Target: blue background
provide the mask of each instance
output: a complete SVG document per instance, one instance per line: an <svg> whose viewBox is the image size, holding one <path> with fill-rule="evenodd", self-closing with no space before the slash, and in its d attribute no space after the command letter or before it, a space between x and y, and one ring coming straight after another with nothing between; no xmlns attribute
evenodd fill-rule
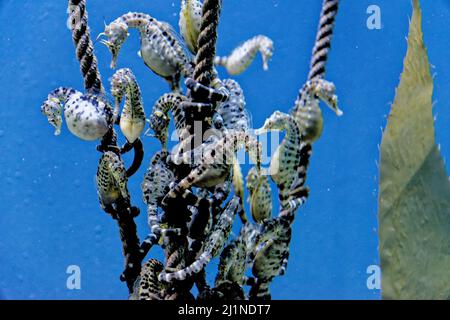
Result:
<svg viewBox="0 0 450 320"><path fill-rule="evenodd" d="M123 264L117 226L98 206L94 180L99 155L95 150L95 143L86 143L70 135L64 125L62 135L57 138L38 108L51 90L62 85L82 89L82 82L69 31L66 27L66 1L0 0L0 91L3 101L0 112L0 296L7 299L127 299L127 288L118 280ZM276 278L272 286L273 297L283 299L379 299L380 291L367 288L367 267L378 263L377 220L378 146L402 68L411 7L410 0L342 1L326 77L336 83L344 117L340 118L325 110L325 134L315 146L308 183L312 190L311 197L296 219L287 276ZM253 115L253 125L259 128L274 109L289 110L306 77L322 0L225 0L220 25L218 54L227 54L239 43L257 34L266 34L275 41L275 53L268 72L263 72L259 59L238 80L245 90L248 108ZM446 0L423 1L425 39L436 76L435 94L438 138L444 157L450 156L450 140L448 135L450 90L449 29L450 2ZM102 32L104 19L108 22L129 11L143 11L178 28L179 1L156 0L138 1L88 0L88 7L92 35ZM149 71L138 57L138 33L133 31L121 54L118 67L130 67L136 75L143 91L148 113L151 106L167 89L167 84ZM366 8L372 4L380 5L382 14L382 30L368 30ZM70 265L80 265L82 272L81 290L68 290L66 268ZM104 82L114 74L109 68L110 57L106 48L97 43L96 50ZM139 186L149 160L145 160L142 170L129 182L134 201L144 210ZM145 138L147 157L160 147L154 139ZM140 238L147 233L145 214L138 218ZM161 252L156 250L151 254L160 258Z"/></svg>

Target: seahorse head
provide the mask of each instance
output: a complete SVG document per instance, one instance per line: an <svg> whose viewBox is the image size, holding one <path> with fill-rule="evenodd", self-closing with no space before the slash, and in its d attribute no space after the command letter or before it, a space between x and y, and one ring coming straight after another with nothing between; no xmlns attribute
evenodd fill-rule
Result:
<svg viewBox="0 0 450 320"><path fill-rule="evenodd" d="M260 135L270 131L280 131L286 128L287 123L286 119L290 116L289 115L279 111L275 111L269 118L267 118L262 128L255 130L255 135Z"/></svg>
<svg viewBox="0 0 450 320"><path fill-rule="evenodd" d="M310 94L320 99L339 116L343 116L343 112L339 109L338 104L338 98L335 93L336 89L335 85L331 82L321 79L317 80L310 81Z"/></svg>
<svg viewBox="0 0 450 320"><path fill-rule="evenodd" d="M61 131L62 123L62 107L59 100L55 98L51 98L44 102L44 103L41 107L41 111L47 118L49 123L54 127L55 127L55 135L60 135Z"/></svg>
<svg viewBox="0 0 450 320"><path fill-rule="evenodd" d="M111 68L115 69L117 62L118 56L121 48L123 44L129 36L128 30L128 26L124 22L120 21L115 21L110 24L105 26L105 31L99 35L99 39L102 36L106 36L108 40L101 40L101 43L107 46L112 55Z"/></svg>

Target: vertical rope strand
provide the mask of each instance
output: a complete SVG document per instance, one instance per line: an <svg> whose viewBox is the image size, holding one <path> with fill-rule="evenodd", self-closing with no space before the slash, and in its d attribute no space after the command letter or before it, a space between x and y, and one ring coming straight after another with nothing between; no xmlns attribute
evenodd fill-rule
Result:
<svg viewBox="0 0 450 320"><path fill-rule="evenodd" d="M322 78L325 76L327 60L331 45L335 20L338 12L339 0L324 0L321 11L320 20L312 55L310 67L310 71L308 77L308 81L315 79ZM303 187L306 181L307 171L309 167L310 159L312 152L312 145L306 143L302 148L301 154L304 167L300 167L301 171L297 174L299 174L296 187ZM304 92L303 91L305 87L302 88L299 93L298 99L300 102L295 104L297 106L301 106L306 104ZM297 112L295 107L293 113Z"/></svg>
<svg viewBox="0 0 450 320"><path fill-rule="evenodd" d="M86 0L69 0L68 8L69 18L68 23L72 31L72 36L76 49L76 55L81 67L81 70L84 80L85 89L94 93L100 93L104 91L98 67L97 59L94 53L94 49L90 34L90 30L88 24L88 15L86 9Z"/></svg>
<svg viewBox="0 0 450 320"><path fill-rule="evenodd" d="M194 72L194 79L205 86L209 86L214 76L214 61L216 54L217 30L221 9L221 0L204 0L201 30L198 41L198 52L196 58L196 64Z"/></svg>
<svg viewBox="0 0 450 320"><path fill-rule="evenodd" d="M323 2L319 25L311 61L308 80L324 77L326 64L331 46L331 42L332 38L335 19L338 12L339 0L324 0Z"/></svg>
<svg viewBox="0 0 450 320"><path fill-rule="evenodd" d="M96 94L103 94L104 90L92 41L88 24L88 14L86 8L86 0L69 0L68 7L68 12L69 16L68 23L72 32L72 36L76 49L76 55L80 65L86 91ZM130 215L132 211L131 205L122 203L117 203L117 221L119 228L123 252L125 259L125 270L121 277L127 284L130 293L132 293L134 283L141 270L142 255L140 253L140 242L137 233L137 228L133 217ZM120 149L117 143L117 135L111 122L109 132L101 139L101 152L112 151L116 153L120 156Z"/></svg>

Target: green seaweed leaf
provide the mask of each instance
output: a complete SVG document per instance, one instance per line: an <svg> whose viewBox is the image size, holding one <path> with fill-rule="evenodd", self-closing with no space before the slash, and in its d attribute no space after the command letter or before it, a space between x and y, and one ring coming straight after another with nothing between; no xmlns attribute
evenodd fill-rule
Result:
<svg viewBox="0 0 450 320"><path fill-rule="evenodd" d="M381 148L379 213L380 249L382 276L382 295L384 299L450 299L450 182L441 156L435 141L434 123L432 111L432 103L433 83L426 49L423 40L421 11L418 0L413 0L414 8L409 30L407 54L404 63L404 68L385 132L383 136Z"/></svg>

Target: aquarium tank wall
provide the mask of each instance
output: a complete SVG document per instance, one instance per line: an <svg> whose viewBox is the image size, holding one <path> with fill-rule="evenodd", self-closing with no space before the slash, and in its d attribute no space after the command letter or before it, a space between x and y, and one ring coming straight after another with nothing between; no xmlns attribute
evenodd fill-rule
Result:
<svg viewBox="0 0 450 320"><path fill-rule="evenodd" d="M89 299L120 300L146 296L141 287L146 269L155 290L149 298L191 291L193 296L258 297L289 300L316 299L449 298L448 282L425 290L429 296L414 295L422 273L414 269L414 279L401 278L400 283L415 283L396 288L396 275L405 273L391 268L394 260L403 269L403 259L414 266L414 251L397 253L395 246L406 247L415 232L403 231L405 221L415 221L430 233L420 235L417 258L429 261L449 261L447 203L439 197L412 206L423 211L399 222L389 220L389 212L400 212L401 201L394 202L392 211L386 210L384 199L394 191L379 186L391 186L390 175L410 166L406 158L380 165L388 156L381 148L390 146L386 132L407 132L417 140L397 140L398 145L407 145L413 155L427 133L443 159L441 178L445 171L450 148L448 131L450 91L449 38L450 1L445 0L419 1L402 0L314 1L295 0L113 1L0 0L1 44L0 90L6 101L0 109L0 186L0 299ZM182 121L199 121L204 125L220 129L227 138L199 141L213 161L219 146L234 160L229 137L247 137L238 153L242 165L228 164L218 179L229 183L232 191L216 208L212 199L220 193L210 178L199 179L203 171L211 170L210 164L170 167L173 183L162 186L158 170L168 162L156 166L154 157L164 146L163 131L155 132L155 103L167 93L180 94L174 109L187 110ZM294 148L303 148L280 166L281 171L297 160L294 181L285 202L277 196L285 185L276 181L275 175L264 177L272 190L252 203L248 172L254 170L267 175L281 141L292 137ZM410 127L388 127L396 106L423 100L422 88L426 88L434 121ZM224 79L235 79L245 95L245 129L233 135L226 130L227 115L216 117L222 105L240 103ZM127 21L129 29L118 34L128 39L115 48L112 24L128 12L147 14L156 19L147 26L155 36L141 42L145 35L136 30L143 22ZM299 98L321 109L324 130L311 142L303 129L311 118L293 121ZM259 242L234 263L224 261L229 241L239 239L246 218ZM311 77L311 54L317 40L330 35L331 49L325 53L326 73ZM138 257L149 230L149 197L160 191L155 217L162 219L145 257ZM63 114L61 132L57 137L47 114L61 112L64 103L85 109L86 113L74 118ZM178 54L189 60L174 59L175 71L165 76L171 55L158 47L167 41L180 44ZM268 118L277 110L283 113L282 130L262 133ZM217 273L224 277L241 277L225 289L214 289ZM433 195L447 189L420 177L424 192ZM250 161L259 144L247 145L257 137L262 144L261 168ZM189 230L179 229L181 236L162 232L176 227L184 214L195 223L183 222ZM231 66L234 48L248 51L255 49L255 58L235 57L236 65ZM213 30L206 31L204 3L210 6L208 26L214 26L214 14L218 20L216 43ZM168 129L168 151L176 144L174 113ZM423 161L410 178L433 175L422 167L437 168ZM400 74L405 80L409 74L419 75L422 87L411 82L399 86ZM257 211L268 199L272 209L269 216L259 218ZM432 217L420 213L436 205L444 214ZM214 56L229 57L229 65L210 65ZM247 269L218 272L220 268L235 266L244 261ZM434 259L426 246L435 247L428 239L441 243ZM191 256L177 248L199 246ZM114 70L109 67L116 49L120 49ZM184 274L174 274L195 261L200 261ZM289 128L290 121L299 126L298 138ZM436 220L442 229L428 229L429 221ZM63 94L52 91L61 86L74 89ZM89 26L93 52L89 47L85 22ZM320 38L318 24L330 29ZM394 243L391 231L405 236ZM101 114L91 128L85 122ZM105 118L105 132L95 131ZM163 221L164 209L175 217ZM410 92L409 101L402 100L401 92ZM204 71L198 65L199 57L205 61ZM179 259L170 270L169 259ZM180 11L182 4L195 7ZM180 29L180 13L186 26ZM140 109L146 113L138 122ZM177 298L193 298L180 293ZM119 141L110 136L113 129ZM122 88L122 95L111 89ZM277 276L267 276L276 269ZM116 26L123 27L124 18ZM46 102L48 110L40 109Z"/></svg>

